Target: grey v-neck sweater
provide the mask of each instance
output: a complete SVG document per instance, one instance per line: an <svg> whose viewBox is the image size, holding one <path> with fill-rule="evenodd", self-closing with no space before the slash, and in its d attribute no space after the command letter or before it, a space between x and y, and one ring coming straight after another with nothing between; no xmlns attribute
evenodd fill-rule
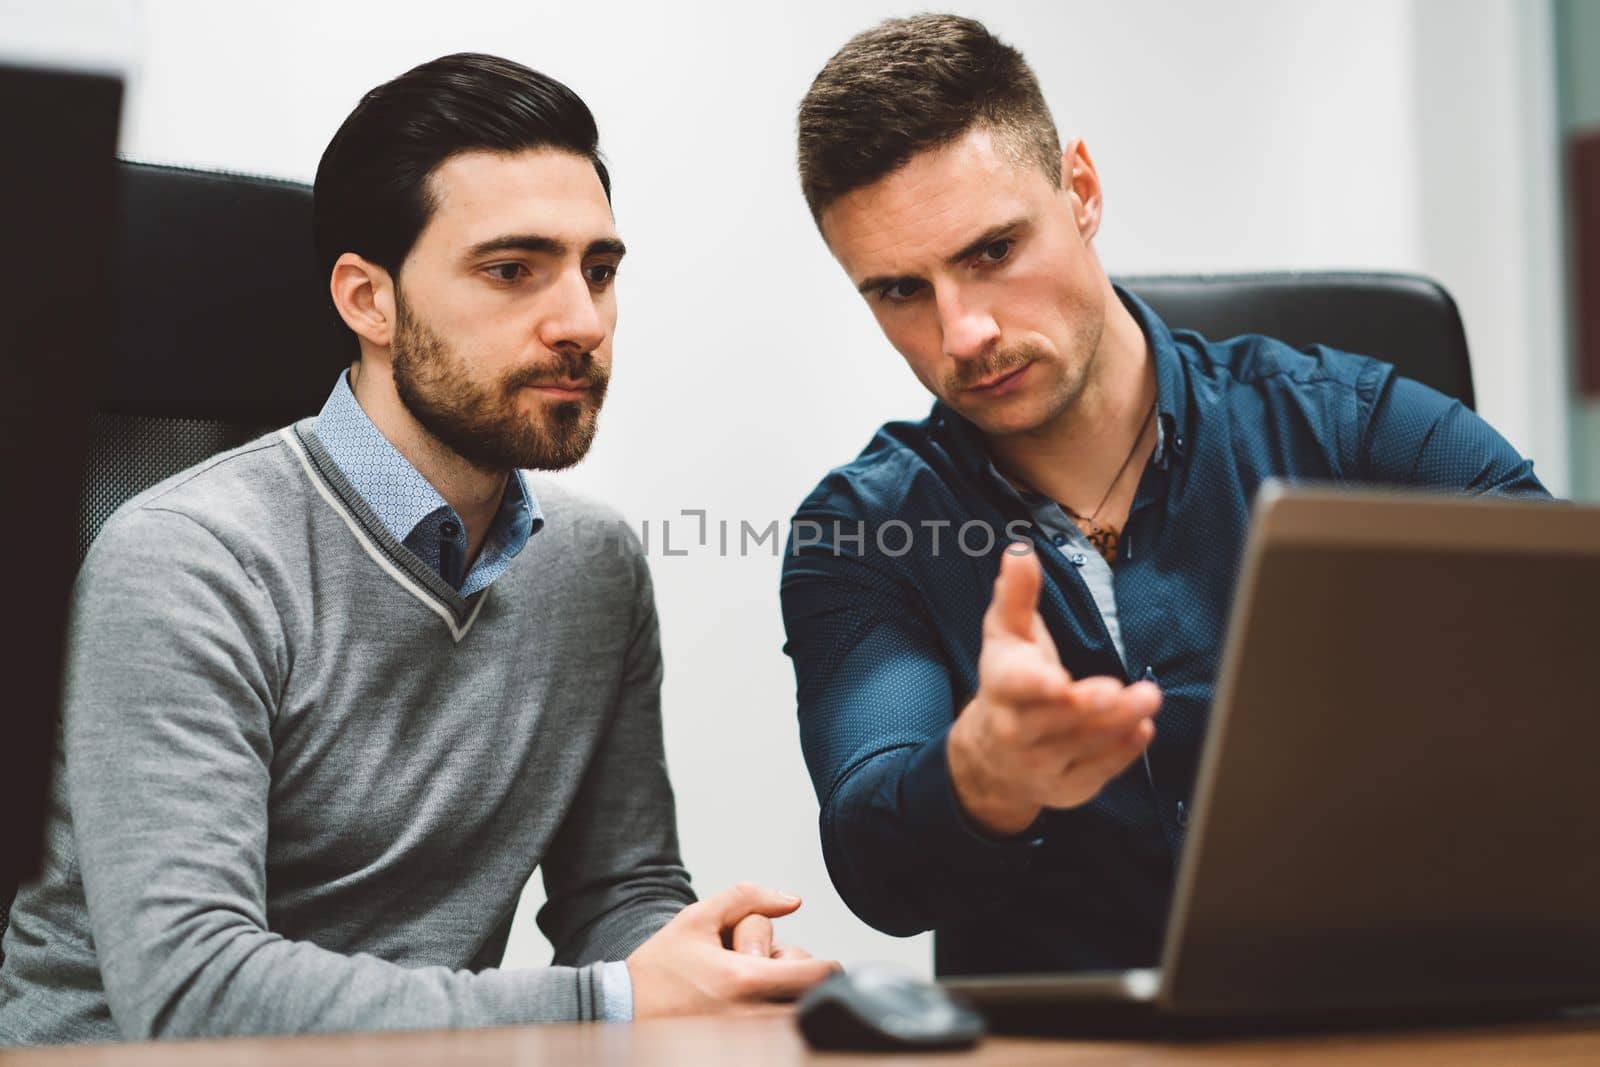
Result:
<svg viewBox="0 0 1600 1067"><path fill-rule="evenodd" d="M100 533L76 584L63 729L43 879L18 894L0 968L0 1041L30 1043L178 1036L505 1024L599 1018L604 1008L598 961L622 959L694 897L679 855L660 732L658 635L649 576L638 543L616 515L544 480L537 483L547 525L492 587L467 601L393 539L327 456L306 421L193 467L128 502ZM549 897L537 920L557 950L554 967L498 970L518 895L539 866Z"/></svg>

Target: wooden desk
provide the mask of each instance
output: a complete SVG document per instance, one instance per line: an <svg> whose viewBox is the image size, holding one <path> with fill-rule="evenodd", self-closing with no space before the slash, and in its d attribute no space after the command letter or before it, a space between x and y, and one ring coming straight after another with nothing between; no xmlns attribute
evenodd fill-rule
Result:
<svg viewBox="0 0 1600 1067"><path fill-rule="evenodd" d="M1335 1065L1387 1063L1412 1065L1513 1064L1600 1064L1600 1021L1395 1034L1351 1034L1201 1043L1080 1042L991 1037L970 1053L914 1055L817 1054L807 1050L785 1009L756 1016L655 1021L633 1024L568 1024L495 1030L419 1032L0 1051L0 1067L364 1067L408 1067L439 1064L565 1067L570 1064L760 1067L815 1063L835 1067L871 1064L915 1064L942 1067L1053 1064L1144 1067L1199 1064Z"/></svg>

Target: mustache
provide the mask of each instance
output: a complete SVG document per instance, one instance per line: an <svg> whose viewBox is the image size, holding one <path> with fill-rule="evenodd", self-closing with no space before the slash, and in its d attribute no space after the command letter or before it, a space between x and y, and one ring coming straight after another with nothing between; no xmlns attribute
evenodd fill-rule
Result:
<svg viewBox="0 0 1600 1067"><path fill-rule="evenodd" d="M518 369L507 374L501 383L507 391L527 386L562 384L577 382L582 383L597 395L603 394L609 383L610 369L596 362L591 352L578 353L557 351L551 360L541 364Z"/></svg>
<svg viewBox="0 0 1600 1067"><path fill-rule="evenodd" d="M1006 349L999 349L982 359L960 365L944 378L944 391L948 394L959 392L982 381L1016 370L1037 359L1042 355L1035 345L1022 344Z"/></svg>

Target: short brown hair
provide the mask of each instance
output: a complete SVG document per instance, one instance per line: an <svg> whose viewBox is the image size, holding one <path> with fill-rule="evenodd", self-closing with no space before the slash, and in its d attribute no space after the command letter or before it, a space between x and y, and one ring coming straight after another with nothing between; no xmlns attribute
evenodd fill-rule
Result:
<svg viewBox="0 0 1600 1067"><path fill-rule="evenodd" d="M1037 165L1058 185L1061 178L1060 149L1057 131L1034 74L1018 51L996 38L977 20L946 14L925 14L884 22L853 37L822 67L800 105L798 126L798 162L803 193L815 220L836 200L899 169L916 154L951 143L979 124L993 131L1020 164Z"/></svg>

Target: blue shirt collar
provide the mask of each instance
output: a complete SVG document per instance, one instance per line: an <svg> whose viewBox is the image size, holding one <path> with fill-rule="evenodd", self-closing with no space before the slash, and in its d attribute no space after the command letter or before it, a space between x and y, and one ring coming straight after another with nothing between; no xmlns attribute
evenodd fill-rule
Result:
<svg viewBox="0 0 1600 1067"><path fill-rule="evenodd" d="M408 543L419 526L446 517L461 521L439 493L373 424L352 393L346 371L341 373L313 428L331 458L397 541ZM545 521L523 471L515 470L509 481L479 558L488 555L509 559L516 556Z"/></svg>
<svg viewBox="0 0 1600 1067"><path fill-rule="evenodd" d="M1159 446L1152 461L1166 468L1174 460L1181 460L1190 450L1190 403L1187 375L1183 358L1167 325L1150 307L1132 293L1119 286L1113 285L1114 291L1140 327L1149 346L1156 374L1158 419L1160 423Z"/></svg>

